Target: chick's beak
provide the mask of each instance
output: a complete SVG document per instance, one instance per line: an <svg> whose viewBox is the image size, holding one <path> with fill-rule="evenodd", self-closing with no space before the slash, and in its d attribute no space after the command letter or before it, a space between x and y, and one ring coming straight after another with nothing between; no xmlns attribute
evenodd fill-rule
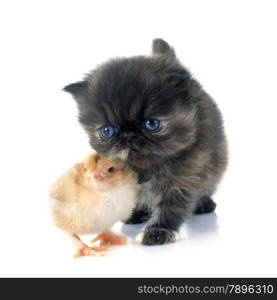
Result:
<svg viewBox="0 0 277 300"><path fill-rule="evenodd" d="M104 181L105 178L104 177L102 174L95 173L93 176L95 180L100 181Z"/></svg>

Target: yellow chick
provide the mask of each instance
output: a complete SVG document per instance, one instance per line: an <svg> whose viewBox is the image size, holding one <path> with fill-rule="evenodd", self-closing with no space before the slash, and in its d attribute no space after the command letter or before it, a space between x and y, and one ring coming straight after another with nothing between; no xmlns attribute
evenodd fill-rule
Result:
<svg viewBox="0 0 277 300"><path fill-rule="evenodd" d="M135 173L125 164L119 160L111 160L97 153L92 153L81 163L79 163L72 167L57 180L51 189L50 194L50 204L51 212L55 225L67 233L72 239L76 248L75 257L90 255L103 255L103 250L106 250L108 244L124 245L128 242L125 237L112 233L109 229L115 222L127 219L131 214L136 202L136 189L137 179ZM89 247L80 239L79 235L86 234L94 234L100 233L92 242L100 241L100 246Z"/></svg>

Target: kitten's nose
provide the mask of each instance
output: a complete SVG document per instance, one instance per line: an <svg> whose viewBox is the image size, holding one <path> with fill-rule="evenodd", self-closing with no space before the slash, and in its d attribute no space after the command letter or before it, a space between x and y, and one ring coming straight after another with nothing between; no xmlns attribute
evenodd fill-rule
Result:
<svg viewBox="0 0 277 300"><path fill-rule="evenodd" d="M138 137L137 134L131 131L127 131L129 132L124 132L122 135L125 140L130 141L131 141L137 138Z"/></svg>

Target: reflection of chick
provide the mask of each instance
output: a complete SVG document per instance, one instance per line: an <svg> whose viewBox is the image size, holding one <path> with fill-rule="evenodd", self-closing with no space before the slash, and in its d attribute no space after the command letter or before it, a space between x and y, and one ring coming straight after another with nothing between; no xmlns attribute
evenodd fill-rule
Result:
<svg viewBox="0 0 277 300"><path fill-rule="evenodd" d="M135 198L136 176L127 166L118 160L109 160L103 156L96 153L92 153L81 163L75 165L59 178L50 191L51 203L51 210L55 224L71 236L77 249L75 257L90 255L102 255L101 251L106 249L106 244L126 244L126 238L114 234L106 230L110 228L117 221L127 219L131 214L135 204ZM94 241L101 240L100 247L89 247L81 241L78 235L85 234L92 234L95 233L101 233Z"/></svg>

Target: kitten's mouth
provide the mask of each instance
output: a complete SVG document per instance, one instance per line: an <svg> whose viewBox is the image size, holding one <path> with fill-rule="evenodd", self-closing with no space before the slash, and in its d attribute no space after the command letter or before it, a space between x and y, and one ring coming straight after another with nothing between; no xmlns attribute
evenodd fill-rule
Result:
<svg viewBox="0 0 277 300"><path fill-rule="evenodd" d="M130 153L139 153L139 151L135 149L130 149Z"/></svg>
<svg viewBox="0 0 277 300"><path fill-rule="evenodd" d="M131 150L130 151L128 157L128 162L132 165L136 167L141 169L145 169L150 168L154 163L155 165L155 161L148 156L144 155L138 150L133 149Z"/></svg>
<svg viewBox="0 0 277 300"><path fill-rule="evenodd" d="M143 156L140 152L140 151L134 149L130 149L128 158L134 158L138 159L143 157Z"/></svg>

